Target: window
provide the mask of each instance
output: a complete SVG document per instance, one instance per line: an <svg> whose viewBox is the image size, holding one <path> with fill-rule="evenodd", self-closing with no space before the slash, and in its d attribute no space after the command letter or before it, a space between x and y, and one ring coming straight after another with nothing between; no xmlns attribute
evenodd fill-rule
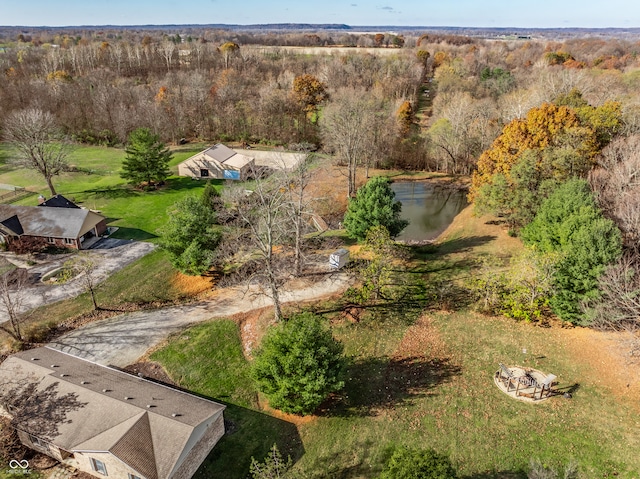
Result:
<svg viewBox="0 0 640 479"><path fill-rule="evenodd" d="M91 465L93 470L102 474L106 476L108 475L107 472L105 464L101 461L93 458L90 458Z"/></svg>
<svg viewBox="0 0 640 479"><path fill-rule="evenodd" d="M75 239L71 238L65 238L64 241L65 244L75 244Z"/></svg>
<svg viewBox="0 0 640 479"><path fill-rule="evenodd" d="M200 176L203 177L209 177L209 170L207 169L200 169Z"/></svg>
<svg viewBox="0 0 640 479"><path fill-rule="evenodd" d="M138 476L134 475L130 473L128 473L128 479L142 479Z"/></svg>
<svg viewBox="0 0 640 479"><path fill-rule="evenodd" d="M30 434L28 434L29 440L30 441L32 445L43 448L47 448L48 444L44 441L37 437Z"/></svg>
<svg viewBox="0 0 640 479"><path fill-rule="evenodd" d="M47 237L46 239L49 244L54 244L55 242L55 238L51 237Z"/></svg>

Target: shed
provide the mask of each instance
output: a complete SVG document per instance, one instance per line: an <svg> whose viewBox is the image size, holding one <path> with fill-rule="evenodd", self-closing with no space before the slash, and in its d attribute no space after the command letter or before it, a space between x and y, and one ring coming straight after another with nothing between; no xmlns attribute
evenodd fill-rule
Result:
<svg viewBox="0 0 640 479"><path fill-rule="evenodd" d="M349 259L349 251L345 249L339 249L330 255L329 262L332 269L340 269L346 265Z"/></svg>

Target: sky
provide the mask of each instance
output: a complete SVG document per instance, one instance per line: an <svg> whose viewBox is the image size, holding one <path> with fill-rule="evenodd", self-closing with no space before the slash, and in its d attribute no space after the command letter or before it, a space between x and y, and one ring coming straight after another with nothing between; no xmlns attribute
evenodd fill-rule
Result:
<svg viewBox="0 0 640 479"><path fill-rule="evenodd" d="M431 26L552 28L563 27L640 27L640 1L636 0L375 0L326 0L314 1L294 0L53 0L0 0L0 25L50 26L180 24L201 24L320 23L335 23L356 26L366 25Z"/></svg>

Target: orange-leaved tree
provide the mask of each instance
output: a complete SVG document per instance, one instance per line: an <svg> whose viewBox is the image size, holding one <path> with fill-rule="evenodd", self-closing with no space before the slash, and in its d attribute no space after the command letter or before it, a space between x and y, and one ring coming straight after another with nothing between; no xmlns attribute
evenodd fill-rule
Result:
<svg viewBox="0 0 640 479"><path fill-rule="evenodd" d="M327 87L325 83L324 83L314 76L309 74L304 74L294 78L292 92L294 100L301 105L307 114L313 114L316 110L319 104L328 98Z"/></svg>

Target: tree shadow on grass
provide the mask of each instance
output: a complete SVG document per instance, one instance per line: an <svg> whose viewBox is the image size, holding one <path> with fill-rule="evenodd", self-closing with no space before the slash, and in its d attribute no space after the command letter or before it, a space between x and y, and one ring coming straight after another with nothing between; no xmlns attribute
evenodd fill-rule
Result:
<svg viewBox="0 0 640 479"><path fill-rule="evenodd" d="M343 417L356 416L376 416L383 410L410 405L417 399L435 394L434 389L439 385L447 382L453 377L462 373L460 366L453 364L449 358L426 358L419 355L400 358L369 358L353 362L348 368L346 385L339 401L330 402L320 411L322 415Z"/></svg>
<svg viewBox="0 0 640 479"><path fill-rule="evenodd" d="M198 180L188 177L172 177L167 180L165 185L159 187L156 191L161 194L164 191L177 191L197 189L202 189L208 181L215 187L220 187L224 184L226 180L218 179Z"/></svg>
<svg viewBox="0 0 640 479"><path fill-rule="evenodd" d="M381 461L383 458L373 461L368 461L371 451L378 449L379 445L371 440L362 440L350 445L349 449L344 449L337 451L332 451L322 456L315 458L308 469L316 472L312 475L303 477L313 479L322 479L329 478L333 479L368 478L377 477L380 472L382 472L384 465ZM344 464L351 464L345 467Z"/></svg>
<svg viewBox="0 0 640 479"><path fill-rule="evenodd" d="M141 229L136 228L122 227L118 227L118 230L111 235L110 238L117 239L127 239L131 240L142 241L159 237L154 234Z"/></svg>
<svg viewBox="0 0 640 479"><path fill-rule="evenodd" d="M142 194L143 192L135 190L131 188L123 186L116 186L114 187L100 188L90 189L73 193L73 192L67 194L72 195L76 194L85 196L85 200L90 197L96 198L107 199L127 198L136 197Z"/></svg>
<svg viewBox="0 0 640 479"><path fill-rule="evenodd" d="M249 409L235 405L226 403L217 399L211 399L227 406L224 413L226 432L194 475L193 479L244 479L248 476L252 456L260 463L264 460L272 446L276 444L284 459L290 456L294 464L304 455L304 448L296 425L292 423Z"/></svg>
<svg viewBox="0 0 640 479"><path fill-rule="evenodd" d="M436 246L435 254L445 254L466 252L473 248L484 245L498 238L497 236L491 235L485 235L483 236L475 236L456 238L444 241Z"/></svg>

